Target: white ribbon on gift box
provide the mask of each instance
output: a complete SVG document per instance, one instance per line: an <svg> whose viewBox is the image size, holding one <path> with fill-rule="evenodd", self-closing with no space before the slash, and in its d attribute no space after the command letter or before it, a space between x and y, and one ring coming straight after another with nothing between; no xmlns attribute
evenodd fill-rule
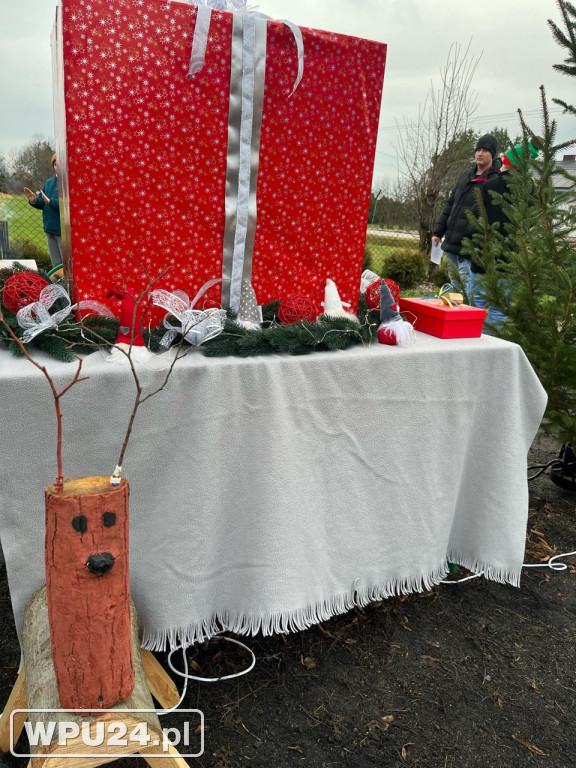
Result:
<svg viewBox="0 0 576 768"><path fill-rule="evenodd" d="M266 60L266 22L270 17L246 10L246 0L190 0L198 7L188 74L198 74L204 65L212 9L241 11L233 16L231 67L225 207L226 217L223 252L222 279L223 277L222 304L238 312L243 280L251 281L253 248L257 214L256 195ZM297 48L298 70L290 96L294 93L303 76L304 54L302 32L293 22L281 20L293 33Z"/></svg>
<svg viewBox="0 0 576 768"><path fill-rule="evenodd" d="M45 330L57 327L74 309L91 310L100 316L114 317L114 313L109 308L97 301L89 300L84 300L71 305L70 296L61 284L51 284L42 289L38 300L18 310L16 319L21 328L25 329L22 340L25 344L30 342L33 338ZM67 305L51 315L48 311L58 299L64 299Z"/></svg>
<svg viewBox="0 0 576 768"><path fill-rule="evenodd" d="M196 74L202 69L205 63L205 57L212 10L219 10L238 11L242 13L248 13L253 16L267 20L273 20L273 18L262 13L251 10L247 5L246 0L183 0L198 7L189 65L188 75ZM297 48L298 64L298 70L290 96L294 93L303 76L304 56L303 38L300 28L291 21L284 19L277 20L289 27L293 34Z"/></svg>
<svg viewBox="0 0 576 768"><path fill-rule="evenodd" d="M199 72L203 67L205 63L205 55L211 18L212 8L201 4L198 8L189 65L188 74L190 76Z"/></svg>
<svg viewBox="0 0 576 768"><path fill-rule="evenodd" d="M197 346L221 333L224 327L227 315L225 310L214 308L203 310L194 309L195 304L210 287L221 281L219 277L206 282L199 290L191 303L187 294L183 291L178 290L171 292L162 289L158 289L151 292L150 297L154 305L165 309L170 313L164 317L163 324L167 331L160 342L162 347L169 347L178 334L182 335L186 341L192 345ZM179 320L179 324L172 324L170 317Z"/></svg>

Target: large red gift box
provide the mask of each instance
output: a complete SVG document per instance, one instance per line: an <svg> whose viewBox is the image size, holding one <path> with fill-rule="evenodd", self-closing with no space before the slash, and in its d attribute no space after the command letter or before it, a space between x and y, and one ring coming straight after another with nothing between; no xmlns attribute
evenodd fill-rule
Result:
<svg viewBox="0 0 576 768"><path fill-rule="evenodd" d="M417 330L441 338L463 338L480 337L483 325L487 310L468 306L463 304L448 305L438 298L401 298L399 302L401 313L413 326Z"/></svg>
<svg viewBox="0 0 576 768"><path fill-rule="evenodd" d="M222 277L226 216L229 121L233 19L238 13L212 11L204 68L195 74L187 74L198 8L187 3L153 0L60 0L55 31L55 71L56 139L62 200L64 262L75 300L91 297L105 302L110 286L124 283L134 291L145 285L143 268L155 279L166 267L170 269L155 287L185 290L191 298L207 280ZM384 44L303 27L303 78L293 93L299 62L294 31L284 22L267 21L263 99L260 137L257 152L256 219L251 266L242 276L251 280L259 304L297 292L312 298L320 312L326 278L334 279L342 299L357 307L386 52ZM220 303L219 286L209 294Z"/></svg>

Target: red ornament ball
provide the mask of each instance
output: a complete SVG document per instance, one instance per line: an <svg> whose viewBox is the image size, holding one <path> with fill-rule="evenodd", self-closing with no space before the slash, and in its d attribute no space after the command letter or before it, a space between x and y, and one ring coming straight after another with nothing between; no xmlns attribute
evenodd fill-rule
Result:
<svg viewBox="0 0 576 768"><path fill-rule="evenodd" d="M316 320L317 312L313 302L310 298L300 294L291 294L280 301L277 316L281 323L289 325L302 320L306 320L312 322Z"/></svg>
<svg viewBox="0 0 576 768"><path fill-rule="evenodd" d="M374 310L379 309L380 301L380 288L382 280L381 277L370 284L367 288L365 292L365 298L368 308Z"/></svg>
<svg viewBox="0 0 576 768"><path fill-rule="evenodd" d="M14 314L24 307L39 300L41 290L50 284L46 279L34 272L22 271L10 275L6 280L2 292L2 301L5 307Z"/></svg>
<svg viewBox="0 0 576 768"><path fill-rule="evenodd" d="M376 310L380 310L380 288L382 279L380 278L369 285L365 292L365 297L366 303L369 309ZM384 280L387 285L394 300L395 305L399 303L400 295L400 289L397 283L390 279L386 278Z"/></svg>

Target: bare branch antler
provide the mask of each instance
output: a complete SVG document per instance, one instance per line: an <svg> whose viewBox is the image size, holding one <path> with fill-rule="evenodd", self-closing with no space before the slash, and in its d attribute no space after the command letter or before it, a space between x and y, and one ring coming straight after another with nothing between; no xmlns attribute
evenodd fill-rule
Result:
<svg viewBox="0 0 576 768"><path fill-rule="evenodd" d="M80 376L83 362L81 358L76 355L77 365L75 373L72 379L59 392L53 379L44 365L42 365L31 356L23 342L14 332L5 320L1 304L0 305L0 322L8 332L10 336L19 347L25 358L41 371L48 381L54 400L57 423L57 441L56 446L57 468L57 474L55 482L55 487L57 491L62 491L64 480L62 460L62 415L60 405L60 399L70 388L80 381L87 380L88 376Z"/></svg>
<svg viewBox="0 0 576 768"><path fill-rule="evenodd" d="M130 344L127 349L117 345L115 347L127 358L136 389L135 397L117 463L111 478L112 482L119 481L123 463L137 413L142 404L165 388L177 361L185 357L186 353L180 354L184 339L183 335L175 349L175 354L161 384L155 390L143 395L143 389L132 354L135 329L140 306L145 298L156 284L164 277L169 268L163 270L157 277L151 278L147 269L142 263L135 260L138 264L146 277L147 283L144 289L137 295L130 294L134 302L134 307L130 332ZM103 345L110 346L108 342L92 330L92 335L101 340ZM122 290L127 290L124 282Z"/></svg>
<svg viewBox="0 0 576 768"><path fill-rule="evenodd" d="M130 332L130 343L126 348L112 343L93 328L90 329L91 343L97 349L114 347L127 358L136 389L136 393L123 440L117 464L111 478L111 482L119 481L122 465L138 410L142 404L165 388L177 361L183 358L187 353L180 354L185 337L183 335L175 349L175 354L160 385L152 391L145 394L135 364L132 353L137 318L142 302L152 289L167 273L168 269L163 270L156 278L151 278L147 269L142 263L138 263L146 278L146 286L139 294L134 295L127 291L124 281L122 281L123 288L130 296L134 302L134 307ZM81 375L83 360L76 354L77 368L72 380L59 391L46 368L33 358L22 341L5 320L0 303L0 323L19 347L25 358L41 371L48 381L53 395L57 420L57 475L55 485L58 491L62 490L64 479L62 464L62 416L59 399L75 384L90 377ZM80 318L79 326L86 327ZM59 338L58 334L54 333L55 338Z"/></svg>

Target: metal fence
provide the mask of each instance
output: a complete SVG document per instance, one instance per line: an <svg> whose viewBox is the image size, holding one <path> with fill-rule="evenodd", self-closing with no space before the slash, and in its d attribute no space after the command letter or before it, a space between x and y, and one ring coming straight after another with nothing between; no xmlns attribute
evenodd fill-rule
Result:
<svg viewBox="0 0 576 768"><path fill-rule="evenodd" d="M49 258L47 245L42 226L42 216L40 211L31 207L23 194L5 193L0 192L0 259L33 259L46 262L45 266L49 268ZM365 266L380 274L383 271L387 256L406 250L418 251L418 239L416 233L408 231L392 229L382 229L372 225L368 225L365 244Z"/></svg>
<svg viewBox="0 0 576 768"><path fill-rule="evenodd" d="M368 223L367 229L364 256L364 266L379 274L383 274L387 258L395 254L406 253L417 253L419 249L419 242L417 232L395 228L388 228Z"/></svg>
<svg viewBox="0 0 576 768"><path fill-rule="evenodd" d="M44 268L50 269L50 260L46 238L43 231L42 216L41 211L30 206L26 197L23 192L23 187L30 184L25 181L20 180L7 163L4 162L0 179L0 259L33 259Z"/></svg>
<svg viewBox="0 0 576 768"><path fill-rule="evenodd" d="M5 162L0 180L0 259L35 259L43 268L51 269L46 240L43 230L41 212L30 206L22 188L28 183L18 178L18 174ZM418 238L416 232L377 223L368 223L365 244L365 267L381 274L384 268L387 257L400 251L418 251Z"/></svg>
<svg viewBox="0 0 576 768"><path fill-rule="evenodd" d="M16 196L0 193L0 259L34 259L38 261L48 260L46 265L50 264L47 242L43 230L41 212L31 207L24 196Z"/></svg>

